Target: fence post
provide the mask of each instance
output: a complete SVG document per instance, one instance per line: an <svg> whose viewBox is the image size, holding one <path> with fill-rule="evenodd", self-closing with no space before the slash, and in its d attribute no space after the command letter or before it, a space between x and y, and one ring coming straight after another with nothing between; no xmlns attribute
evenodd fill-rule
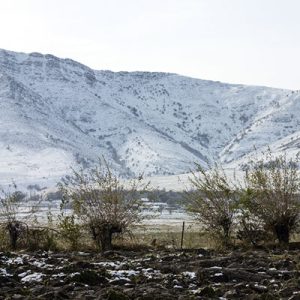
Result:
<svg viewBox="0 0 300 300"><path fill-rule="evenodd" d="M185 226L185 222L183 221L182 227L181 242L181 249L183 249L183 242L184 234Z"/></svg>

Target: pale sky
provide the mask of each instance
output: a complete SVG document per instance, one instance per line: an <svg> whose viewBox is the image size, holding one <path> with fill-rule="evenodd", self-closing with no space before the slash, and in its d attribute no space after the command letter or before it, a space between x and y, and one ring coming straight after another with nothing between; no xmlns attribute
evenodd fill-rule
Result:
<svg viewBox="0 0 300 300"><path fill-rule="evenodd" d="M197 78L216 80L225 82L272 86L281 88L300 89L300 0L294 0L86 0L0 0L0 48L20 52L34 52L49 53L65 58L73 58L97 70L130 71L155 71L172 72Z"/></svg>

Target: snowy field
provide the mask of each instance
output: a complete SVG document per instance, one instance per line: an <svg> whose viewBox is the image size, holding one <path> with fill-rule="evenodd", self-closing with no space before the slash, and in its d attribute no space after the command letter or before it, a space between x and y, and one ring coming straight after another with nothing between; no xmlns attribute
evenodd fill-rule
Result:
<svg viewBox="0 0 300 300"><path fill-rule="evenodd" d="M145 218L141 224L143 228L147 228L147 230L168 230L177 231L181 229L183 221L188 226L196 223L195 222L190 215L185 212L184 209L165 209L161 212L155 211L144 211L143 214ZM45 201L41 203L37 204L37 202L33 201L21 204L18 209L18 215L22 218L27 218L30 214L30 212L33 207L35 210L34 214L32 214L28 220L36 218L42 223L46 223L48 213L51 213L54 218L60 213L60 200L52 201L51 202ZM65 210L66 214L71 213L71 210Z"/></svg>

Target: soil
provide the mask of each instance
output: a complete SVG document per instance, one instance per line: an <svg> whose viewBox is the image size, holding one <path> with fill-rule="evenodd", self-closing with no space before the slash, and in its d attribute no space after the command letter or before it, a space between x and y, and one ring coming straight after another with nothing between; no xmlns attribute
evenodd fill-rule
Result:
<svg viewBox="0 0 300 300"><path fill-rule="evenodd" d="M100 254L80 252L72 253L59 253L38 251L33 253L19 252L0 253L0 299L90 299L119 300L138 299L143 300L204 299L263 299L267 300L276 299L288 299L293 300L300 299L300 251L291 251L275 250L245 251L237 250L225 253L218 253L200 249L191 251L120 251L111 251Z"/></svg>

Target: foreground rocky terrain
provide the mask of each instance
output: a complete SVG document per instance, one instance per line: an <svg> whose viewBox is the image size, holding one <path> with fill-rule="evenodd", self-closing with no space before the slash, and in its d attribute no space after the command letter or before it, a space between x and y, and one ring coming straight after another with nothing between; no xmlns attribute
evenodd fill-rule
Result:
<svg viewBox="0 0 300 300"><path fill-rule="evenodd" d="M247 252L235 251L224 254L219 254L201 249L190 251L153 251L139 252L117 251L101 254L79 252L73 253L56 253L39 251L34 253L0 253L0 299L108 299L112 300L133 299L171 299L300 299L300 254L296 251L251 251Z"/></svg>

